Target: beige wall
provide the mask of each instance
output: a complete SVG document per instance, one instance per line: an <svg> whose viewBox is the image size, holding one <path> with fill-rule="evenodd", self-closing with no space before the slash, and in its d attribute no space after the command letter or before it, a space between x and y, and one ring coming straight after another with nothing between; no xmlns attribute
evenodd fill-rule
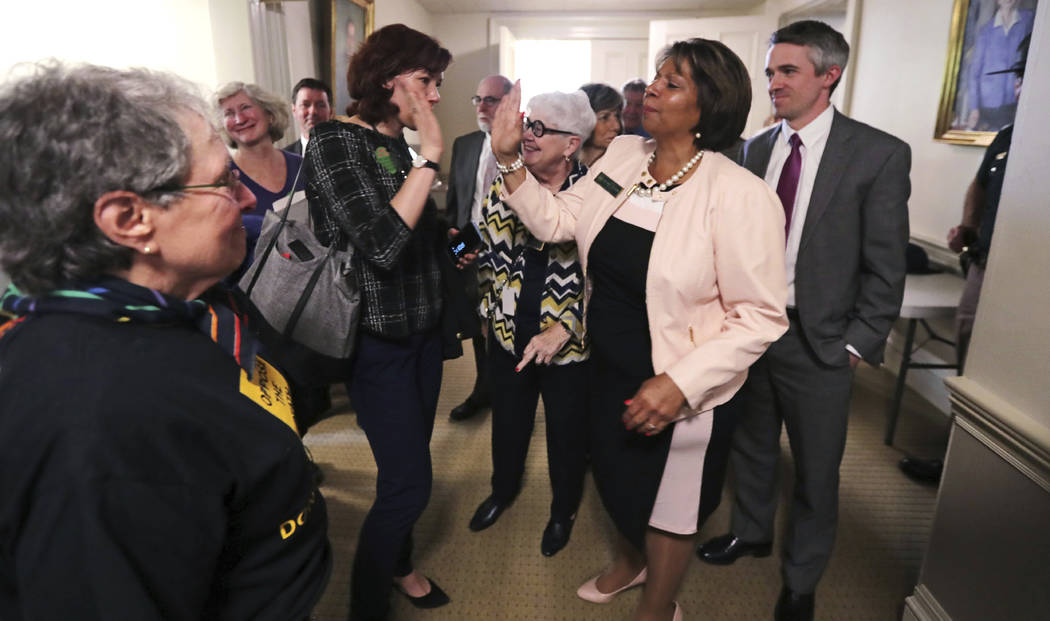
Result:
<svg viewBox="0 0 1050 621"><path fill-rule="evenodd" d="M377 29L390 24L401 23L425 33L433 35L432 17L416 0L375 0L375 25Z"/></svg>
<svg viewBox="0 0 1050 621"><path fill-rule="evenodd" d="M469 100L474 93L481 77L498 72L497 46L488 46L489 15L481 13L434 15L432 34L453 54L453 63L446 72L441 92L442 100L436 109L436 115L441 125L446 147L442 160L442 171L449 171L452 141L458 136L477 130L475 111Z"/></svg>
<svg viewBox="0 0 1050 621"><path fill-rule="evenodd" d="M1050 373L1050 332L1045 325L1050 312L1050 248L1047 243L1047 233L1050 229L1050 210L1046 196L1046 165L1050 147L1050 134L1046 130L1050 117L1050 110L1045 103L1050 93L1050 72L1029 70L1025 77L989 261L965 375L1044 427L1050 429L1050 394L1045 383ZM1028 63L1028 67L1046 67L1050 60L1050 7L1041 4L1038 9Z"/></svg>
<svg viewBox="0 0 1050 621"><path fill-rule="evenodd" d="M953 0L880 0L863 3L859 37L852 62L856 62L851 113L855 118L891 133L910 144L912 151L912 192L909 211L912 234L944 246L947 230L959 221L964 193L975 174L983 153L982 148L938 143L932 139L946 58Z"/></svg>
<svg viewBox="0 0 1050 621"><path fill-rule="evenodd" d="M247 2L239 0L111 0L101 3L78 0L56 0L45 4L31 2L5 3L3 20L11 27L0 40L0 71L6 72L13 64L55 56L63 60L82 61L114 66L142 66L173 71L210 89L218 82L233 79L249 79L253 76L247 18Z"/></svg>

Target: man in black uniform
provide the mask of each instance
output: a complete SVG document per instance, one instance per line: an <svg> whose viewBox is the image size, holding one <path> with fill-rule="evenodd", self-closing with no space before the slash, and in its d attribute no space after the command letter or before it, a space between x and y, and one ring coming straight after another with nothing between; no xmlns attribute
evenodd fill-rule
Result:
<svg viewBox="0 0 1050 621"><path fill-rule="evenodd" d="M949 248L960 255L968 278L956 312L956 349L960 375L963 370L972 333L997 213L1012 138L1013 126L1012 122L1000 130L988 148L975 178L971 183L965 197L961 223L949 230L947 241ZM900 467L905 474L919 482L938 483L944 463L941 459L920 459L905 457L900 462ZM1011 68L990 73L1015 73L1015 95L1019 100L1024 74L1030 35L1021 41L1018 50L1019 59Z"/></svg>

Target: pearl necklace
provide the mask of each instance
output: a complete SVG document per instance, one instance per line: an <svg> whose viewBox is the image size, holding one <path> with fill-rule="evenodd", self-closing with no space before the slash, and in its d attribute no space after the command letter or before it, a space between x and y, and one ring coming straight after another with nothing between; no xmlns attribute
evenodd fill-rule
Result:
<svg viewBox="0 0 1050 621"><path fill-rule="evenodd" d="M654 190L665 192L667 188L674 185L692 169L695 165L701 161L704 152L701 150L696 153L683 167L663 183L657 184L656 180L652 178L648 171L649 167L655 161L656 155L655 151L649 156L646 166L642 174L642 181L651 180L653 185L648 187L639 184L637 191L639 195L645 198L651 198Z"/></svg>

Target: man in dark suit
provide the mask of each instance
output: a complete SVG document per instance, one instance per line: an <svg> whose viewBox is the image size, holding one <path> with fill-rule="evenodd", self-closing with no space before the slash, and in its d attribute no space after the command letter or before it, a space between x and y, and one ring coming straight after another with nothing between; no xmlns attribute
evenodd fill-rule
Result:
<svg viewBox="0 0 1050 621"><path fill-rule="evenodd" d="M293 114L300 132L300 138L285 146L282 150L302 156L309 138L310 131L314 125L327 121L331 118L331 107L332 95L330 87L323 81L313 78L304 78L295 85L292 92Z"/></svg>
<svg viewBox="0 0 1050 621"><path fill-rule="evenodd" d="M747 382L732 403L741 411L731 454L736 486L730 533L705 542L697 552L702 560L715 564L730 564L743 555L766 556L771 553L778 496L776 479L781 427L786 427L795 465L795 484L783 546L782 575L784 585L775 609L776 620L813 619L815 589L831 555L837 523L839 467L844 449L853 369L862 359L875 366L881 363L885 341L900 309L904 289L908 220L910 148L899 139L842 115L830 105L830 96L847 62L849 48L842 35L820 21L803 21L784 27L772 35L765 68L773 107L781 122L743 145L741 163L776 189L785 207L789 329L751 368Z"/></svg>
<svg viewBox="0 0 1050 621"><path fill-rule="evenodd" d="M498 172L489 137L492 119L499 102L513 85L505 76L493 75L481 80L471 102L475 106L479 130L456 138L453 144L446 208L457 229L479 224L482 202ZM485 327L480 325L473 338L476 368L476 380L472 391L465 401L451 410L450 417L453 421L464 420L476 414L489 405L485 358L485 338L481 331ZM463 269L465 297L471 302L467 306L472 314L470 321L474 326L478 324L477 312L479 297L476 265Z"/></svg>

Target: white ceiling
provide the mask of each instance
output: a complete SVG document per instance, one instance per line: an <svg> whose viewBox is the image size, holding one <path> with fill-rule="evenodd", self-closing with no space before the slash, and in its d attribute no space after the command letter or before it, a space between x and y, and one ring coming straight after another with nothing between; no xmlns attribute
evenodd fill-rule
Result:
<svg viewBox="0 0 1050 621"><path fill-rule="evenodd" d="M438 14L452 13L495 12L586 12L602 14L617 12L745 10L761 4L766 0L417 0L428 12Z"/></svg>

